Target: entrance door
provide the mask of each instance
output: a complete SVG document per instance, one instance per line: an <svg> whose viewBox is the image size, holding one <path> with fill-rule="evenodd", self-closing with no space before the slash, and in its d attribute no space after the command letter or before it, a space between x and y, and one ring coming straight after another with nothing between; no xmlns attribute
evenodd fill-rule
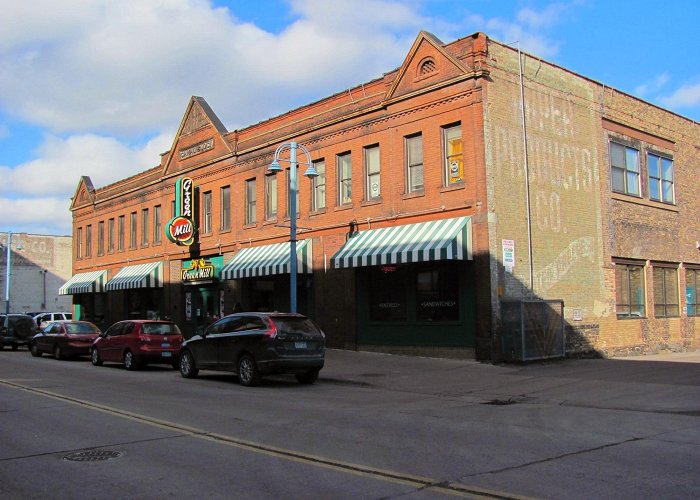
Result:
<svg viewBox="0 0 700 500"><path fill-rule="evenodd" d="M191 293L191 318L189 324L193 333L199 333L205 329L208 325L214 322L218 314L219 304L218 290L213 287L188 288L187 292Z"/></svg>

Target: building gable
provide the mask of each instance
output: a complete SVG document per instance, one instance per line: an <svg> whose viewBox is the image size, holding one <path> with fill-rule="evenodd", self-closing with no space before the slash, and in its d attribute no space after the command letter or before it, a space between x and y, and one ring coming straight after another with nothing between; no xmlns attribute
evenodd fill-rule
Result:
<svg viewBox="0 0 700 500"><path fill-rule="evenodd" d="M473 73L463 63L446 51L442 42L430 33L422 31L418 36L399 70L395 79L386 96L387 101L393 100L419 92L454 80Z"/></svg>
<svg viewBox="0 0 700 500"><path fill-rule="evenodd" d="M163 166L163 175L189 169L199 165L220 159L233 153L233 149L230 143L226 140L227 130L223 124L211 109L205 100L201 97L193 96L190 101L170 150L165 156Z"/></svg>
<svg viewBox="0 0 700 500"><path fill-rule="evenodd" d="M95 203L95 191L90 176L81 176L81 177L72 200L71 206L71 210L77 207Z"/></svg>

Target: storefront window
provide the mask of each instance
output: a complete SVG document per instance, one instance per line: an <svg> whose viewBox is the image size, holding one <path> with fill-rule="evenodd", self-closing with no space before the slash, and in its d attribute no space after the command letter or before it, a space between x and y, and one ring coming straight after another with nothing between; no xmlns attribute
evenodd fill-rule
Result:
<svg viewBox="0 0 700 500"><path fill-rule="evenodd" d="M459 294L458 273L449 266L441 266L432 269L419 271L416 275L416 321L459 321Z"/></svg>
<svg viewBox="0 0 700 500"><path fill-rule="evenodd" d="M392 265L373 268L370 272L370 287L369 304L370 320L375 321L403 321L407 320L407 296L408 282L406 270Z"/></svg>

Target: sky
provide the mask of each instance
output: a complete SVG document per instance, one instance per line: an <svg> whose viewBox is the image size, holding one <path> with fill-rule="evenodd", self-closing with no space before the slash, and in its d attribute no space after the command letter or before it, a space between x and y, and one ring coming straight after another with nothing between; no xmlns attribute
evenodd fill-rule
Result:
<svg viewBox="0 0 700 500"><path fill-rule="evenodd" d="M384 0L24 0L0 0L0 230L51 235L71 235L70 204L81 176L89 176L96 189L159 165L160 154L169 150L192 95L202 96L229 131L247 126L353 87L399 67L419 32L426 29L446 44L479 31L503 43L518 42L524 51L696 121L700 121L700 55L697 24L700 13L699 0Z"/></svg>

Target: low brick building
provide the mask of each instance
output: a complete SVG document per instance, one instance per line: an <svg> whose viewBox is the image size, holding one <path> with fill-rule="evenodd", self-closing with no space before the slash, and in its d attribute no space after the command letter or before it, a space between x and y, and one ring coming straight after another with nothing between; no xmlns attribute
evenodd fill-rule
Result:
<svg viewBox="0 0 700 500"><path fill-rule="evenodd" d="M43 235L24 233L12 233L10 253L9 307L11 313L22 313L46 311L57 312L71 310L71 297L59 295L59 288L71 277L72 259L72 238L68 236ZM2 290L3 304L1 310L4 314L6 308L8 240L9 233L0 233L0 290Z"/></svg>
<svg viewBox="0 0 700 500"><path fill-rule="evenodd" d="M105 324L128 317L172 317L188 335L215 317L235 310L290 309L290 192L296 192L297 309L314 317L327 332L329 346L499 359L512 355L514 335L535 336L522 313L514 331L509 317L512 304L545 304L546 314L535 321L547 337L549 329L567 333L567 352L615 354L697 346L695 288L700 267L697 243L697 189L693 189L691 169L697 163L700 129L696 123L499 43L480 33L446 44L421 31L401 66L377 79L246 128L229 132L203 98L191 98L172 146L156 167L111 185L95 188L87 177L81 178L72 202L74 233L73 275L60 292L72 295L77 315ZM299 164L296 189L288 187L293 153ZM283 172L275 175L268 168L278 156ZM540 346L540 355L548 356L551 348ZM310 167L318 176L304 176Z"/></svg>

